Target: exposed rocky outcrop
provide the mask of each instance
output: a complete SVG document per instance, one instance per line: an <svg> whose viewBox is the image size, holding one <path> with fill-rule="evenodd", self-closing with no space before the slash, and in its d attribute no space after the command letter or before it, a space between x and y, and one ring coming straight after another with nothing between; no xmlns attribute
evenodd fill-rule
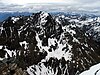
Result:
<svg viewBox="0 0 100 75"><path fill-rule="evenodd" d="M0 62L0 75L28 75L28 73L24 70L22 68L18 67L19 66L15 63L14 62L12 58L8 59L10 60L6 60L6 59Z"/></svg>

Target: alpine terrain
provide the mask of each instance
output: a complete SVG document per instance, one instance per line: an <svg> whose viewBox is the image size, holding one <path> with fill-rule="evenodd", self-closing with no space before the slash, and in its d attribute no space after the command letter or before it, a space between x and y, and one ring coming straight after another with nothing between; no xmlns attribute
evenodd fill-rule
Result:
<svg viewBox="0 0 100 75"><path fill-rule="evenodd" d="M72 14L74 15L68 14L52 14L40 11L41 12L35 13L31 14L33 15L27 16L12 16L0 23L0 72L1 74L0 75L78 75L84 71L89 69L90 67L99 63L100 63L100 21L99 17L93 17L92 15L88 15ZM87 74L84 75L88 75L88 72Z"/></svg>

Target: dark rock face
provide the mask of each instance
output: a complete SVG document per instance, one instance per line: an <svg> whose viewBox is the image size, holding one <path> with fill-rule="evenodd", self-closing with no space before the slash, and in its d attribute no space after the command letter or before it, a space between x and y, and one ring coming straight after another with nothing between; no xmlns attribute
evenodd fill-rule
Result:
<svg viewBox="0 0 100 75"><path fill-rule="evenodd" d="M18 64L13 63L9 64L9 65L5 63L4 65L3 63L1 68L0 66L0 71L1 75L28 75L24 70L23 71L21 67L20 69L17 65Z"/></svg>
<svg viewBox="0 0 100 75"><path fill-rule="evenodd" d="M0 54L1 62L5 60L6 58L5 64L6 62L8 66L9 64L14 65L17 64L18 67L22 68L21 73L23 70L27 70L28 74L33 75L74 75L78 74L87 69L91 66L100 62L100 55L99 51L100 47L90 36L83 32L79 27L75 25L75 23L69 21L69 20L61 18L56 17L52 17L50 14L42 12L38 12L40 13L34 13L33 15L29 16L10 17L1 24L0 29ZM12 70L13 75L14 75L15 71L16 70ZM12 60L9 59L14 58L12 64L11 63ZM22 74L20 75L24 75L26 74Z"/></svg>
<svg viewBox="0 0 100 75"><path fill-rule="evenodd" d="M35 37L36 37L35 26L34 26L32 22L31 24L33 25L29 25L29 23L27 23L27 21L28 17L21 17L17 18L11 17L13 18L9 17L3 24L3 26L1 26L2 29L0 33L1 33L0 38L1 42L0 40L0 45L1 45L5 48L3 49L1 49L1 50L3 54L3 56L2 57L6 55L4 51L5 51L5 49L10 50L8 51L13 51L17 52L15 54L12 52L11 56L8 52L8 57L6 58L12 57L16 57L16 61L18 61L17 64L23 68L26 68L26 66L29 66L33 64L33 63L36 64L42 60L40 59L46 58L44 57L48 54L44 51L43 53L41 52L39 52L39 48L37 46L37 41ZM24 43L21 44L22 43L20 42L24 42L28 44L26 46ZM14 22L15 18L16 20L18 21ZM27 47L26 49L25 46Z"/></svg>

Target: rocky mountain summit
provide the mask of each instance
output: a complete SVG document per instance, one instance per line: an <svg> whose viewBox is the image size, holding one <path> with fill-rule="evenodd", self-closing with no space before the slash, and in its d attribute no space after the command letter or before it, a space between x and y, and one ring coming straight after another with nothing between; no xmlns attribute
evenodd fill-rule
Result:
<svg viewBox="0 0 100 75"><path fill-rule="evenodd" d="M44 12L39 12L37 13L33 13L32 15L28 16L16 16L10 17L1 23L0 28L0 63L1 61L0 67L1 65L0 70L2 74L3 75L78 75L82 72L90 68L91 66L96 64L100 62L100 45L95 41L91 35L89 35L89 30L84 30L83 25L85 24L81 24L87 20L83 18L85 17L66 16L62 15L63 16L57 15L52 15L48 13ZM6 68L6 73L5 70L2 70L2 68ZM17 72L20 73L21 71L21 74L16 74ZM13 67L9 69L9 67ZM14 68L14 70L11 69Z"/></svg>

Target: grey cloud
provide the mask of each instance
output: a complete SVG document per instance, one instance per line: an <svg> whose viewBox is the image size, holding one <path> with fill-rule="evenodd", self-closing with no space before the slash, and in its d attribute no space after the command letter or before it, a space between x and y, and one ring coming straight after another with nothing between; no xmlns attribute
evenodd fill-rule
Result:
<svg viewBox="0 0 100 75"><path fill-rule="evenodd" d="M100 0L75 0L82 3L92 3L100 1Z"/></svg>
<svg viewBox="0 0 100 75"><path fill-rule="evenodd" d="M27 12L40 11L40 10L42 11L53 12L51 11L55 12L57 11L64 12L87 12L85 13L89 12L90 13L91 12L92 13L96 12L94 13L99 13L100 11L100 4L99 6L100 2L99 0L94 0L96 1L92 0L75 0L78 1L74 4L34 4L20 5L11 4L9 5L5 4L0 1L0 9L1 13L3 11L9 12L8 11L14 12L12 11L16 12L15 11L23 12Z"/></svg>

